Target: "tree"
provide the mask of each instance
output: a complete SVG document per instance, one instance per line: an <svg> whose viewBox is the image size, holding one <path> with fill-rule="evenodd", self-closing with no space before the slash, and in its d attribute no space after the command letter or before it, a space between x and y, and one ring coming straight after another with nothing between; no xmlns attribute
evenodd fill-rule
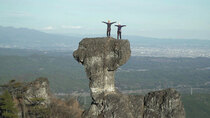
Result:
<svg viewBox="0 0 210 118"><path fill-rule="evenodd" d="M1 117L6 118L15 118L19 117L17 115L17 108L15 108L15 103L14 105L13 99L11 95L8 91L4 91L4 92L0 97L0 105L1 113Z"/></svg>
<svg viewBox="0 0 210 118"><path fill-rule="evenodd" d="M31 116L35 116L37 118L49 118L50 112L49 113L49 108L45 105L41 104L46 100L44 98L36 97L32 98L31 97L31 102L32 102L29 108L29 113Z"/></svg>

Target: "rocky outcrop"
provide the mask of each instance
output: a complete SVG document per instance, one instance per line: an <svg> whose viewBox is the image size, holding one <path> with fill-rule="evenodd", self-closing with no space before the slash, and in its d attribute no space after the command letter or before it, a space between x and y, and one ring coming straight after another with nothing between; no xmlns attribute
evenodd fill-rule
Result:
<svg viewBox="0 0 210 118"><path fill-rule="evenodd" d="M157 92L148 93L145 97L140 95L124 95L115 88L114 79L115 72L117 68L127 62L131 54L129 40L118 40L111 38L86 38L81 41L77 50L73 54L74 58L83 65L84 65L88 79L90 80L89 85L92 99L92 103L89 109L84 112L82 117L87 118L181 118L185 117L183 108L182 104L180 100L180 96L175 90L171 89L161 91Z"/></svg>
<svg viewBox="0 0 210 118"><path fill-rule="evenodd" d="M49 82L47 78L38 78L34 81L29 83L25 86L27 88L25 92L24 93L24 103L29 104L33 104L34 100L33 102L33 98L42 98L43 100L41 104L45 105L49 105L50 103L51 97L52 97L51 93L49 89Z"/></svg>
<svg viewBox="0 0 210 118"><path fill-rule="evenodd" d="M106 94L115 92L115 88L114 79L115 70L120 66L126 63L129 58L131 53L129 41L125 40L116 40L112 38L87 38L82 40L79 44L79 48L75 51L73 55L76 60L84 65L88 77L90 81L89 85L90 87L91 95L95 101L102 94Z"/></svg>
<svg viewBox="0 0 210 118"><path fill-rule="evenodd" d="M18 117L21 118L81 118L81 115L83 111L80 106L78 101L74 98L72 98L68 101L61 100L52 95L50 91L49 82L47 78L40 77L35 80L31 82L27 83L16 82L15 80L11 80L8 84L2 85L3 90L8 90L11 94L14 100L15 105L18 111ZM0 117L1 118L1 114Z"/></svg>
<svg viewBox="0 0 210 118"><path fill-rule="evenodd" d="M145 97L144 100L144 110L145 108L144 114L144 118L185 118L185 115L184 108L181 102L180 95L176 90L172 89L168 89L164 90L158 91L148 93Z"/></svg>
<svg viewBox="0 0 210 118"><path fill-rule="evenodd" d="M28 83L18 82L14 80L12 80L7 84L0 86L4 89L2 90L7 90L12 94L13 98L19 99L23 100L24 104L29 105L34 103L34 100L31 99L37 98L41 98L42 100L41 104L43 105L47 105L51 103L50 102L52 95L49 89L49 82L47 78L40 77L33 81Z"/></svg>
<svg viewBox="0 0 210 118"><path fill-rule="evenodd" d="M45 78L40 77L39 79L38 77L35 81L27 83L18 82L14 80L12 80L7 84L1 86L3 89L9 91L9 92L12 96L16 105L16 107L18 110L18 117L21 118L25 118L36 117L35 114L37 114L39 110L46 110L51 103L51 99L52 97L51 93L49 89L49 82L47 78ZM44 113L43 111L42 113Z"/></svg>

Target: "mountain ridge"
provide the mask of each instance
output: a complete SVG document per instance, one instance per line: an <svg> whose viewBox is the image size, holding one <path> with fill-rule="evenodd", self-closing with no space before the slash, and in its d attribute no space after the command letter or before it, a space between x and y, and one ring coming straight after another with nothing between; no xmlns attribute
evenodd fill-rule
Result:
<svg viewBox="0 0 210 118"><path fill-rule="evenodd" d="M131 48L132 52L132 56L145 56L166 57L210 57L210 40L206 40L186 39L167 39L153 38L141 36L132 36L126 35L122 37L125 39L129 39L130 42L132 46ZM40 31L26 28L22 28L4 27L0 26L0 48L6 48L27 49L40 50L47 51L51 50L66 51L72 51L76 49L82 35L74 36L65 35L59 34L55 34L47 33Z"/></svg>

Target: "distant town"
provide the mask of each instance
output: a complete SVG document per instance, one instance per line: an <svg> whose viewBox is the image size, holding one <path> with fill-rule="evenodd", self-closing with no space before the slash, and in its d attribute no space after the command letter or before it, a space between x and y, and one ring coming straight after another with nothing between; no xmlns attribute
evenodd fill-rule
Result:
<svg viewBox="0 0 210 118"><path fill-rule="evenodd" d="M166 47L160 48L144 47L134 47L130 50L132 50L132 56L142 56L159 57L193 57L191 58L198 57L210 57L210 49L201 49L197 48L193 49L187 48L170 48L172 47L164 48Z"/></svg>

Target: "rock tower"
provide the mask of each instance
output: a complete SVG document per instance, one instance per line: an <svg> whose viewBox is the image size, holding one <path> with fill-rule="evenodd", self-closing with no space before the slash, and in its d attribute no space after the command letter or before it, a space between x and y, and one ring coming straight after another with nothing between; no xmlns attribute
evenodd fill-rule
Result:
<svg viewBox="0 0 210 118"><path fill-rule="evenodd" d="M173 89L168 89L161 91L152 92L147 94L145 97L141 95L125 95L118 91L115 87L115 72L119 66L121 66L127 62L131 54L130 45L129 40L118 40L110 37L108 38L86 38L81 41L77 50L73 54L74 58L85 67L86 72L87 76L90 81L89 84L92 100L90 108L83 113L83 118L185 118L185 114L183 106L180 100L180 94Z"/></svg>

